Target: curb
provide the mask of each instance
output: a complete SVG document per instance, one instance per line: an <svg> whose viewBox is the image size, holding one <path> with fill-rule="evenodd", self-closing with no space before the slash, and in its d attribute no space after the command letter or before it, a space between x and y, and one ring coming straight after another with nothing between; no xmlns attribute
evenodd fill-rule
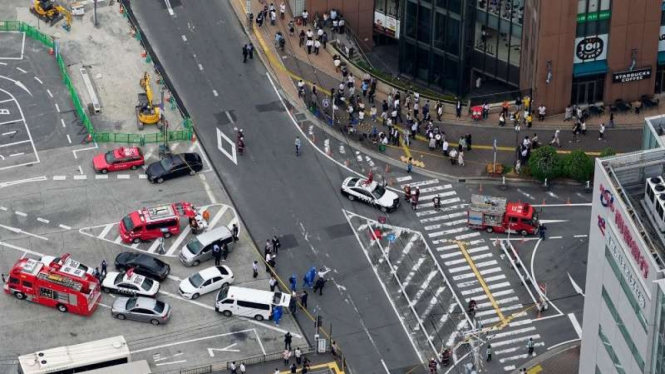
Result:
<svg viewBox="0 0 665 374"><path fill-rule="evenodd" d="M321 130L341 142L343 142L353 149L359 151L366 153L375 159L399 168L405 167L404 163L371 149L367 149L361 146L355 141L350 141L336 131L331 129L317 118L313 116L309 110L302 104L302 100L293 98L280 84L279 88L284 99L294 108L298 108L300 112L305 114L307 118ZM486 176L457 176L425 169L419 168L414 168L413 172L430 178L434 178L456 183L479 184L484 183L488 184L499 185L503 183L503 179ZM505 178L506 185L527 187L528 186L541 185L540 181L531 179L521 178ZM277 75L272 66L266 59L270 60L269 56L264 56L265 51L261 48L257 48L257 53L268 72L275 81L279 82ZM256 29L249 30L240 18L237 18L244 32L251 40L256 41ZM577 182L565 180L559 180L554 184L559 184L571 186L582 186L582 184ZM289 78L294 88L295 84L291 78ZM237 0L228 0L232 3ZM493 127L490 124L484 126ZM236 6L231 6L236 10Z"/></svg>
<svg viewBox="0 0 665 374"><path fill-rule="evenodd" d="M548 359L558 355L569 350L574 349L582 345L580 339L575 340L575 341L565 344L554 349L546 352L531 360L527 362L522 365L523 368L532 368L537 365L542 363ZM509 374L520 374L518 368Z"/></svg>

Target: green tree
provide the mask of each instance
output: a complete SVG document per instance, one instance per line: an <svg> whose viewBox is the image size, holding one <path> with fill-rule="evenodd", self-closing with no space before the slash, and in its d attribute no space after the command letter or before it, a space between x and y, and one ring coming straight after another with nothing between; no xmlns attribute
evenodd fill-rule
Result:
<svg viewBox="0 0 665 374"><path fill-rule="evenodd" d="M605 148L600 152L600 156L598 156L602 158L605 157L612 156L616 155L616 152L611 148Z"/></svg>
<svg viewBox="0 0 665 374"><path fill-rule="evenodd" d="M591 180L594 170L594 160L581 150L575 150L563 158L563 171L566 176L580 182Z"/></svg>
<svg viewBox="0 0 665 374"><path fill-rule="evenodd" d="M550 180L560 175L561 169L561 158L553 147L549 146L541 147L533 151L528 161L528 165L532 176L542 181L546 178Z"/></svg>

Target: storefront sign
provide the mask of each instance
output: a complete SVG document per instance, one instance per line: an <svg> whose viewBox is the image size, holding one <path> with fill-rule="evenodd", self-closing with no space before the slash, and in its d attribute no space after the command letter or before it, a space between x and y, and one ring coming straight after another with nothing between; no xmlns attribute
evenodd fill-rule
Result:
<svg viewBox="0 0 665 374"><path fill-rule="evenodd" d="M615 209L614 202L614 198L611 192L605 189L601 183L600 188L600 202L603 207L609 208L610 211L614 213L614 221L622 237L623 241L630 250L632 256L642 273L644 279L648 279L649 269L648 262L642 253L637 243L633 238L630 228L619 211ZM605 222L603 222L603 227L605 226ZM599 228L600 226L600 220L599 222Z"/></svg>
<svg viewBox="0 0 665 374"><path fill-rule="evenodd" d="M581 37L575 39L575 50L574 63L582 63L597 60L605 60L607 57L608 34L602 34L604 35Z"/></svg>
<svg viewBox="0 0 665 374"><path fill-rule="evenodd" d="M660 52L665 51L665 26L660 26L659 40L658 47L658 51Z"/></svg>
<svg viewBox="0 0 665 374"><path fill-rule="evenodd" d="M639 304L641 308L645 308L645 296L641 289L627 260L618 246L613 234L610 231L610 234L606 236L606 245L619 268L626 282Z"/></svg>
<svg viewBox="0 0 665 374"><path fill-rule="evenodd" d="M625 83L629 82L645 80L646 79L650 79L652 70L651 71L651 67L647 67L649 68L636 69L632 71L614 72L613 75L613 83Z"/></svg>
<svg viewBox="0 0 665 374"><path fill-rule="evenodd" d="M374 11L374 31L387 35L396 39L399 39L399 31L400 23L395 17L387 15L377 11Z"/></svg>
<svg viewBox="0 0 665 374"><path fill-rule="evenodd" d="M578 14L577 18L577 22L579 23L590 22L609 19L611 15L611 11L609 10L604 10L599 12L593 13Z"/></svg>

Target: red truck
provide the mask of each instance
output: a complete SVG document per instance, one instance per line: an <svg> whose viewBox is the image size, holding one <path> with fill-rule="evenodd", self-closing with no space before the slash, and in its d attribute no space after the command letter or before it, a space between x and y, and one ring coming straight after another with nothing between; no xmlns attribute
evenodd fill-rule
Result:
<svg viewBox="0 0 665 374"><path fill-rule="evenodd" d="M521 203L507 202L507 198L479 195L472 195L468 213L468 224L471 228L484 230L490 233L494 232L499 233L503 233L508 232L525 236L537 233L539 226L538 215L533 206L527 203Z"/></svg>

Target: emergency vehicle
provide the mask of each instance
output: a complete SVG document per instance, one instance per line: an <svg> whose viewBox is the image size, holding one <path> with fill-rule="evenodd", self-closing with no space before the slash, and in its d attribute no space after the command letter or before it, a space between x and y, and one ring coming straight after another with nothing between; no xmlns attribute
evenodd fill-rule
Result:
<svg viewBox="0 0 665 374"><path fill-rule="evenodd" d="M533 206L527 203L521 203L507 202L506 198L478 195L472 195L468 213L468 224L471 228L484 230L489 233L493 232L500 233L518 233L524 236L537 233L539 227L538 216L536 211Z"/></svg>
<svg viewBox="0 0 665 374"><path fill-rule="evenodd" d="M119 226L119 233L124 243L139 243L142 241L150 241L161 237L166 238L179 234L184 226L188 223L188 219L196 216L196 209L191 203L183 202L176 203L144 208L130 213L121 220ZM187 220L181 221L181 216L187 216Z"/></svg>
<svg viewBox="0 0 665 374"><path fill-rule="evenodd" d="M144 165L145 162L143 154L140 148L136 147L122 147L97 155L93 159L93 166L96 171L105 174L111 171L117 171L130 169L134 170Z"/></svg>
<svg viewBox="0 0 665 374"><path fill-rule="evenodd" d="M87 316L94 312L99 302L100 296L100 287L98 279L84 269L90 268L71 258L69 254L65 254L52 260L23 258L16 262L9 274L9 278L3 286L5 293L13 295L20 300L26 300L56 308L63 313L67 312Z"/></svg>

